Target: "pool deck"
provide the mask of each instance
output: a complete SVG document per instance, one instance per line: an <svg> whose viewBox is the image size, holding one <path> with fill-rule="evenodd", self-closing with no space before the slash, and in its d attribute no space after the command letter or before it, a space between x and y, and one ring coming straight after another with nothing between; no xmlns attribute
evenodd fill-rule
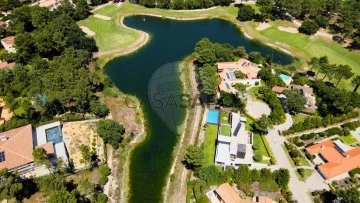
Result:
<svg viewBox="0 0 360 203"><path fill-rule="evenodd" d="M358 141L359 143L360 141L360 135L357 134L360 133L360 127L358 128L354 131L351 131L350 134L354 136L352 137L355 137Z"/></svg>

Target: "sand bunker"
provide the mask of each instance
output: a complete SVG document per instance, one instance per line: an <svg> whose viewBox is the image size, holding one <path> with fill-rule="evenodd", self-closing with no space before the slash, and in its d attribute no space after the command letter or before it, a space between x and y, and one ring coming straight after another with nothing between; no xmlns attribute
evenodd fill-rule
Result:
<svg viewBox="0 0 360 203"><path fill-rule="evenodd" d="M289 27L280 26L277 28L281 31L287 32L290 33L299 33L297 28Z"/></svg>
<svg viewBox="0 0 360 203"><path fill-rule="evenodd" d="M256 30L261 31L266 29L272 26L268 23L260 23L256 29Z"/></svg>
<svg viewBox="0 0 360 203"><path fill-rule="evenodd" d="M105 20L111 20L111 18L110 17L98 14L95 14L94 17Z"/></svg>
<svg viewBox="0 0 360 203"><path fill-rule="evenodd" d="M85 33L90 36L94 36L95 34L95 32L94 32L88 28L84 26L80 26L80 27L84 33Z"/></svg>

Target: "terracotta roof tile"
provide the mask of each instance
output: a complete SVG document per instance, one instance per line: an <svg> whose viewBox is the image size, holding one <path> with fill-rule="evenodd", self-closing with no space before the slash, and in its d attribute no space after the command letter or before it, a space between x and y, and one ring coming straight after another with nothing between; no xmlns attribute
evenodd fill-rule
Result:
<svg viewBox="0 0 360 203"><path fill-rule="evenodd" d="M11 36L1 39L1 41L9 45L13 45L14 44L15 36Z"/></svg>
<svg viewBox="0 0 360 203"><path fill-rule="evenodd" d="M0 170L6 168L10 169L15 168L22 165L33 162L32 152L33 150L33 144L32 129L31 125L27 125L22 127L1 133L0 132L0 137L3 136L7 137L6 141L0 140L0 152L4 151L5 157L5 161L0 162Z"/></svg>

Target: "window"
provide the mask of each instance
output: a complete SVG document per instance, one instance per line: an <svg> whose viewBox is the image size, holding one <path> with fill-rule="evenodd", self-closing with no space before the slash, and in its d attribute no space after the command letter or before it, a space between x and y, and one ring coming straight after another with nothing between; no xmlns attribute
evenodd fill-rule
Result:
<svg viewBox="0 0 360 203"><path fill-rule="evenodd" d="M0 162L4 162L5 160L5 155L3 150L1 153L0 151Z"/></svg>

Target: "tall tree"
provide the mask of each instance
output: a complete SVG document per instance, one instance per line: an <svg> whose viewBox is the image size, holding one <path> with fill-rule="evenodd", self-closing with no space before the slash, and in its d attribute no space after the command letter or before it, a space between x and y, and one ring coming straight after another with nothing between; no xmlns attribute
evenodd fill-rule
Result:
<svg viewBox="0 0 360 203"><path fill-rule="evenodd" d="M335 78L339 80L338 81L336 85L337 86L343 78L344 79L349 79L355 74L352 72L352 68L348 65L343 65L341 64L337 66L335 74Z"/></svg>
<svg viewBox="0 0 360 203"><path fill-rule="evenodd" d="M274 3L272 0L257 0L256 3L257 6L259 6L259 11L261 12L262 20L265 20L270 18L271 16L272 11Z"/></svg>
<svg viewBox="0 0 360 203"><path fill-rule="evenodd" d="M305 108L306 100L304 96L300 94L300 92L296 90L285 90L284 93L285 97L286 95L285 104L287 108L288 108L290 112L298 113L302 111Z"/></svg>
<svg viewBox="0 0 360 203"><path fill-rule="evenodd" d="M209 64L205 64L204 66L200 68L199 73L199 77L201 85L201 92L204 94L210 95L214 95L216 92L217 88L220 83L220 79L217 74L216 72L216 68L213 66Z"/></svg>
<svg viewBox="0 0 360 203"><path fill-rule="evenodd" d="M79 161L84 164L85 164L85 167L88 167L91 163L91 158L92 156L89 146L83 144L80 146L80 150L82 157L83 158Z"/></svg>
<svg viewBox="0 0 360 203"><path fill-rule="evenodd" d="M268 128L271 128L272 127L272 123L270 119L264 114L260 117L261 118L256 119L254 123L252 125L253 129L261 134L266 134L268 132Z"/></svg>
<svg viewBox="0 0 360 203"><path fill-rule="evenodd" d="M113 148L118 149L121 142L125 133L125 129L122 125L117 122L113 120L101 120L98 122L98 126L97 131L100 137L102 137L103 140L105 144L111 144Z"/></svg>
<svg viewBox="0 0 360 203"><path fill-rule="evenodd" d="M198 147L194 145L191 145L187 147L184 157L184 161L187 166L188 167L192 169L196 169L202 166L204 162L204 155L203 150Z"/></svg>
<svg viewBox="0 0 360 203"><path fill-rule="evenodd" d="M354 89L353 92L356 92L360 85L360 76L358 75L357 75L352 79L351 83L354 85Z"/></svg>
<svg viewBox="0 0 360 203"><path fill-rule="evenodd" d="M40 165L45 165L49 170L50 171L51 164L48 158L47 153L45 149L41 147L38 147L33 150L32 154L35 164Z"/></svg>

